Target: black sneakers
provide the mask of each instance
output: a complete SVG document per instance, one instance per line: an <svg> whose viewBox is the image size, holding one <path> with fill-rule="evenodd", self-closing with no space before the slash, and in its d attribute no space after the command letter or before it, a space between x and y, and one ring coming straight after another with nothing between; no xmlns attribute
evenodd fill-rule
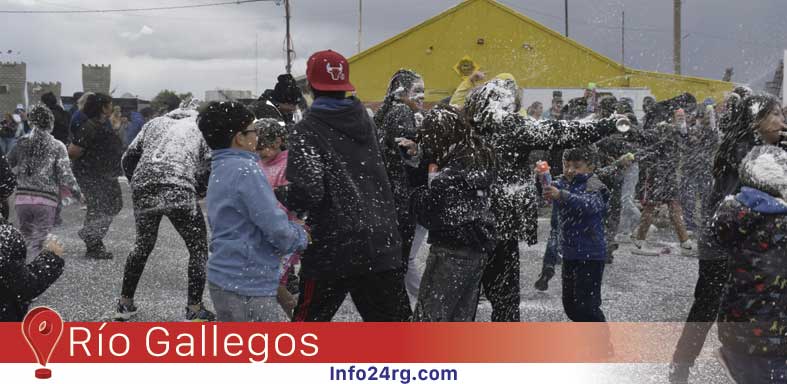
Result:
<svg viewBox="0 0 787 384"><path fill-rule="evenodd" d="M672 362L669 367L669 384L688 384L688 379L690 372L690 365L685 363L676 363Z"/></svg>
<svg viewBox="0 0 787 384"><path fill-rule="evenodd" d="M116 310L112 317L112 320L117 321L127 321L131 319L138 311L137 307L133 303L128 305L120 303L120 300L117 305Z"/></svg>
<svg viewBox="0 0 787 384"><path fill-rule="evenodd" d="M538 280L534 284L534 289L541 291L546 291L548 288L548 283L550 279L554 276L555 272L554 267L547 266L543 268Z"/></svg>
<svg viewBox="0 0 787 384"><path fill-rule="evenodd" d="M195 322L212 322L216 320L215 314L212 312L206 309L202 303L200 303L200 308L196 311L191 310L187 305L186 310L186 321Z"/></svg>

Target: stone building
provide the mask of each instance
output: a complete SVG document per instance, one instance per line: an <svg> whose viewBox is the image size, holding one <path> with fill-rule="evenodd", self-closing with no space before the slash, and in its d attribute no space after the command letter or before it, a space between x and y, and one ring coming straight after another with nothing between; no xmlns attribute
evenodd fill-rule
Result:
<svg viewBox="0 0 787 384"><path fill-rule="evenodd" d="M60 82L27 82L27 99L29 105L33 105L39 102L42 95L48 92L52 92L58 99L58 102L61 102L61 92L62 86Z"/></svg>
<svg viewBox="0 0 787 384"><path fill-rule="evenodd" d="M111 65L86 65L82 64L82 78L83 90L86 92L92 92L110 94L111 72Z"/></svg>
<svg viewBox="0 0 787 384"><path fill-rule="evenodd" d="M6 62L0 62L0 113L12 113L18 104L26 104L25 94L26 76L26 63Z"/></svg>

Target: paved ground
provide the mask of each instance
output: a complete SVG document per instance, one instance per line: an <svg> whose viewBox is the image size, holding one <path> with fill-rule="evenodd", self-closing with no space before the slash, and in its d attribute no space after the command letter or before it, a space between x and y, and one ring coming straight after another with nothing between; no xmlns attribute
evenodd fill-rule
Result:
<svg viewBox="0 0 787 384"><path fill-rule="evenodd" d="M66 269L61 279L44 294L35 304L53 306L69 321L100 321L106 319L111 312L119 294L125 259L133 244L135 233L127 186L123 183L125 203L123 210L113 223L107 239L108 249L117 256L112 260L102 261L87 260L83 257L84 247L75 234L86 212L75 205L64 208L64 225L54 233L63 241L66 249ZM697 259L679 256L676 248L672 254L658 257L633 256L630 246L625 246L618 252L615 262L604 274L603 307L609 321L624 322L671 322L684 320L691 302L691 297L697 276ZM186 295L186 272L188 256L184 244L166 219L160 229L157 246L150 258L140 284L136 299L140 308L139 321L182 321ZM567 320L561 308L559 272L546 293L536 291L531 287L539 272L548 226L546 219L541 219L539 235L540 245L522 248L521 293L522 321L558 322ZM714 327L692 378L692 382L709 384L728 383L712 353L719 346ZM624 376L633 375L636 383L665 383L666 365L628 365L608 367L610 371ZM356 321L361 320L348 300L337 315L336 321ZM487 301L479 304L478 321L489 321L491 309ZM674 234L657 232L651 237L664 241L674 241ZM210 299L206 293L206 304L211 307Z"/></svg>

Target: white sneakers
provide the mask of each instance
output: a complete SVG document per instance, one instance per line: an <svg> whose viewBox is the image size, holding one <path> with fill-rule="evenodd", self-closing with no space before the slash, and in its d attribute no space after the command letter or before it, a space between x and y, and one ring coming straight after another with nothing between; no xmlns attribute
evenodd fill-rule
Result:
<svg viewBox="0 0 787 384"><path fill-rule="evenodd" d="M696 246L693 241L689 240L685 240L687 241L681 242L680 247L683 250L693 250L697 247Z"/></svg>

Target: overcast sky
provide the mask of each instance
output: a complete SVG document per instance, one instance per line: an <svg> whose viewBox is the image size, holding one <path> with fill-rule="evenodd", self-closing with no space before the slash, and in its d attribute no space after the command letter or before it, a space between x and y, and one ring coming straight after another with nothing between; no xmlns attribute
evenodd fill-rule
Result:
<svg viewBox="0 0 787 384"><path fill-rule="evenodd" d="M221 88L255 90L255 66L259 65L257 93L273 86L276 75L284 71L284 9L273 1L186 10L107 14L36 15L30 14L2 15L0 39L0 61L27 61L29 81L62 81L65 96L81 88L81 63L112 64L112 84L116 96L129 92L148 99L164 88L193 93L203 98L206 90ZM720 78L728 65L735 68L734 81L759 84L770 78L787 45L787 5L785 0L684 0L683 74ZM569 0L569 37L617 61L621 59L621 10L626 10L626 64L634 68L672 72L672 0ZM306 59L311 52L331 47L349 57L357 51L358 0L291 0L293 37L298 57L294 69L296 75L304 73ZM364 0L363 48L370 47L457 4L460 0ZM138 7L212 3L218 0L0 0L0 10L66 10ZM505 4L559 32L564 31L563 0L502 0ZM259 38L257 57L255 61L255 36Z"/></svg>

